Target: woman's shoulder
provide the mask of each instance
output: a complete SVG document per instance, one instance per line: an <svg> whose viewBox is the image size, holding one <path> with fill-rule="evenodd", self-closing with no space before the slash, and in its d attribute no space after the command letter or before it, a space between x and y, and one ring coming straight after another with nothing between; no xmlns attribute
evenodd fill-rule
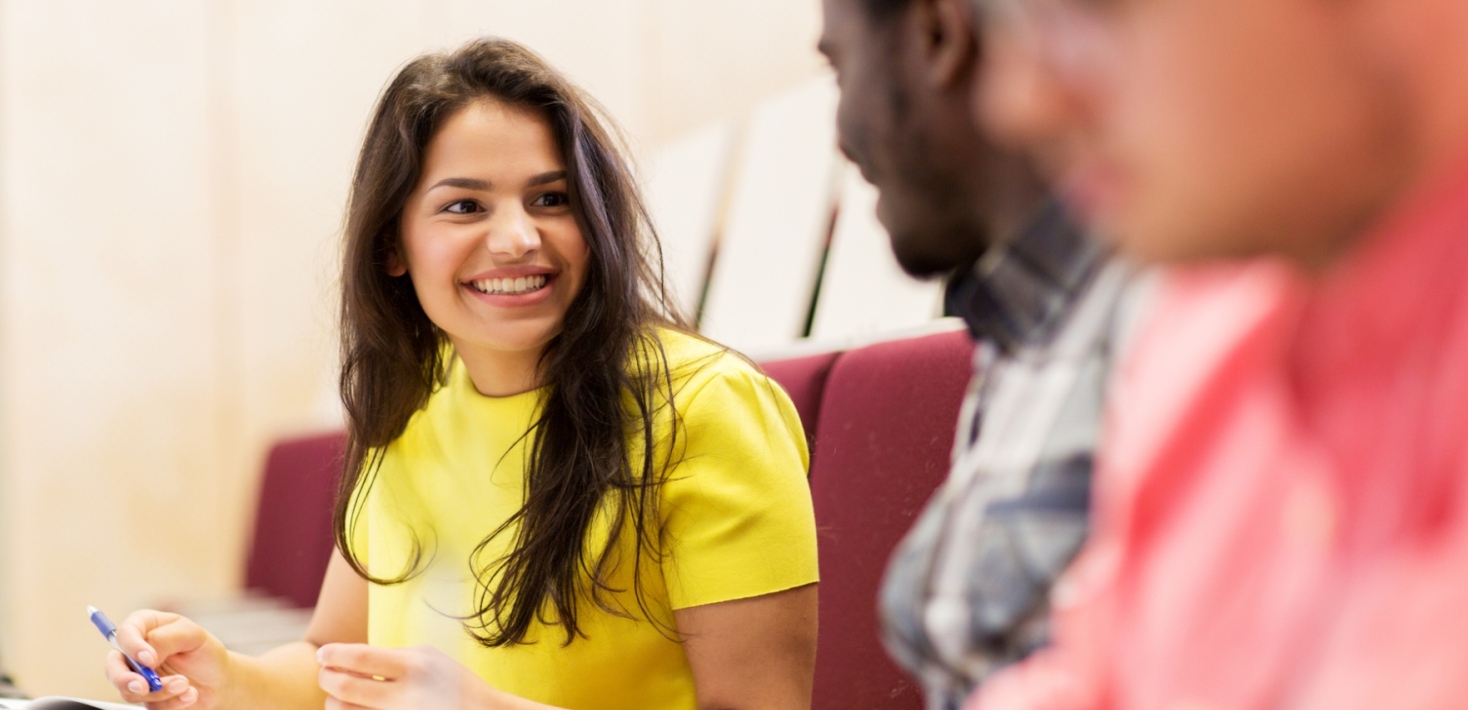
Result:
<svg viewBox="0 0 1468 710"><path fill-rule="evenodd" d="M694 334L670 328L660 328L652 332L649 342L661 348L663 359L666 363L666 373L674 389L686 396L695 394L714 382L742 381L752 383L765 383L769 380L758 367L743 355L723 345Z"/></svg>

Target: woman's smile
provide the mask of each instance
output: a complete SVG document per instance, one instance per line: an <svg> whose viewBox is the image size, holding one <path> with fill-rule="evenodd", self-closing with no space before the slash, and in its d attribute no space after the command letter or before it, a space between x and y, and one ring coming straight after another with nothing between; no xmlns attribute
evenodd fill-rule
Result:
<svg viewBox="0 0 1468 710"><path fill-rule="evenodd" d="M552 296L556 281L556 274L534 274L529 276L507 277L489 277L477 278L466 282L462 285L478 300L489 305L502 308L510 308L534 306L545 302Z"/></svg>

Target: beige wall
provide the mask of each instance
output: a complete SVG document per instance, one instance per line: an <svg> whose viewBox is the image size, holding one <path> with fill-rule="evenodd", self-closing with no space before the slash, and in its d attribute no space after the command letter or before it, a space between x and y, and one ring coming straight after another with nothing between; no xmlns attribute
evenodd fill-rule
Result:
<svg viewBox="0 0 1468 710"><path fill-rule="evenodd" d="M333 422L335 252L353 154L371 103L392 70L417 52L487 32L525 41L586 86L625 126L641 151L718 118L743 114L757 101L823 71L812 47L818 27L817 0L152 0L0 0L0 643L5 661L33 692L101 695L102 644L81 609L95 603L116 616L163 599L223 593L237 584L256 475L266 442L282 433L320 428Z"/></svg>
<svg viewBox="0 0 1468 710"><path fill-rule="evenodd" d="M648 134L653 140L665 140L718 119L748 112L761 99L785 89L795 87L824 72L825 62L814 49L820 30L820 0L653 0L656 8L651 24L657 29L650 50Z"/></svg>

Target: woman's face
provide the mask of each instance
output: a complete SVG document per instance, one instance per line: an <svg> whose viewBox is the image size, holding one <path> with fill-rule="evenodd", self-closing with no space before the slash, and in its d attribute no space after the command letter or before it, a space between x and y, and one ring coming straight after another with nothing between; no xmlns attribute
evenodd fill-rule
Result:
<svg viewBox="0 0 1468 710"><path fill-rule="evenodd" d="M447 119L427 146L420 181L407 200L401 219L401 255L389 268L393 275L409 274L425 314L446 334L465 361L501 360L505 356L537 357L562 328L565 314L584 283L589 250L569 204L566 168L548 122L537 114L487 98L471 103Z"/></svg>

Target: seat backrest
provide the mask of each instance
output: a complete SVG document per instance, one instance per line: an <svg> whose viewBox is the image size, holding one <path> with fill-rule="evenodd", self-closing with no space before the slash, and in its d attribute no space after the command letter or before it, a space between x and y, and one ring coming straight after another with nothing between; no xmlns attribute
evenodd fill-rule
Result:
<svg viewBox="0 0 1468 710"><path fill-rule="evenodd" d="M814 437L819 425L820 405L831 368L839 356L837 351L815 355L762 362L761 367L769 377L781 385L791 399L798 413L809 444L813 445Z"/></svg>
<svg viewBox="0 0 1468 710"><path fill-rule="evenodd" d="M264 471L251 546L247 562L245 588L290 600L298 607L311 607L315 605L334 544L332 529L332 508L345 454L346 432L333 432L319 435L280 441L269 452Z"/></svg>
<svg viewBox="0 0 1468 710"><path fill-rule="evenodd" d="M728 211L717 246L699 324L701 334L745 352L788 346L804 335L837 196L835 180L840 170L834 119L840 94L830 77L820 77L762 103L751 116L735 160L738 167L730 189Z"/></svg>
<svg viewBox="0 0 1468 710"><path fill-rule="evenodd" d="M855 167L848 167L843 176L838 211L825 261L811 324L810 337L814 340L829 342L843 339L866 338L924 326L941 315L943 286L939 280L916 280L904 272L894 256L888 233L877 217L878 192Z"/></svg>
<svg viewBox="0 0 1468 710"><path fill-rule="evenodd" d="M946 477L959 407L971 373L972 345L965 331L951 332L873 345L842 354L836 361L826 382L815 443L811 479L818 528L821 581L818 648L813 709L818 710L888 710L921 708L922 700L917 686L890 661L880 643L876 611L880 580L892 551L932 493Z"/></svg>
<svg viewBox="0 0 1468 710"><path fill-rule="evenodd" d="M734 121L725 121L705 128L665 144L652 153L644 189L648 208L657 227L664 264L666 284L674 301L684 314L697 314L720 227L721 210L728 188L733 153L738 127Z"/></svg>

